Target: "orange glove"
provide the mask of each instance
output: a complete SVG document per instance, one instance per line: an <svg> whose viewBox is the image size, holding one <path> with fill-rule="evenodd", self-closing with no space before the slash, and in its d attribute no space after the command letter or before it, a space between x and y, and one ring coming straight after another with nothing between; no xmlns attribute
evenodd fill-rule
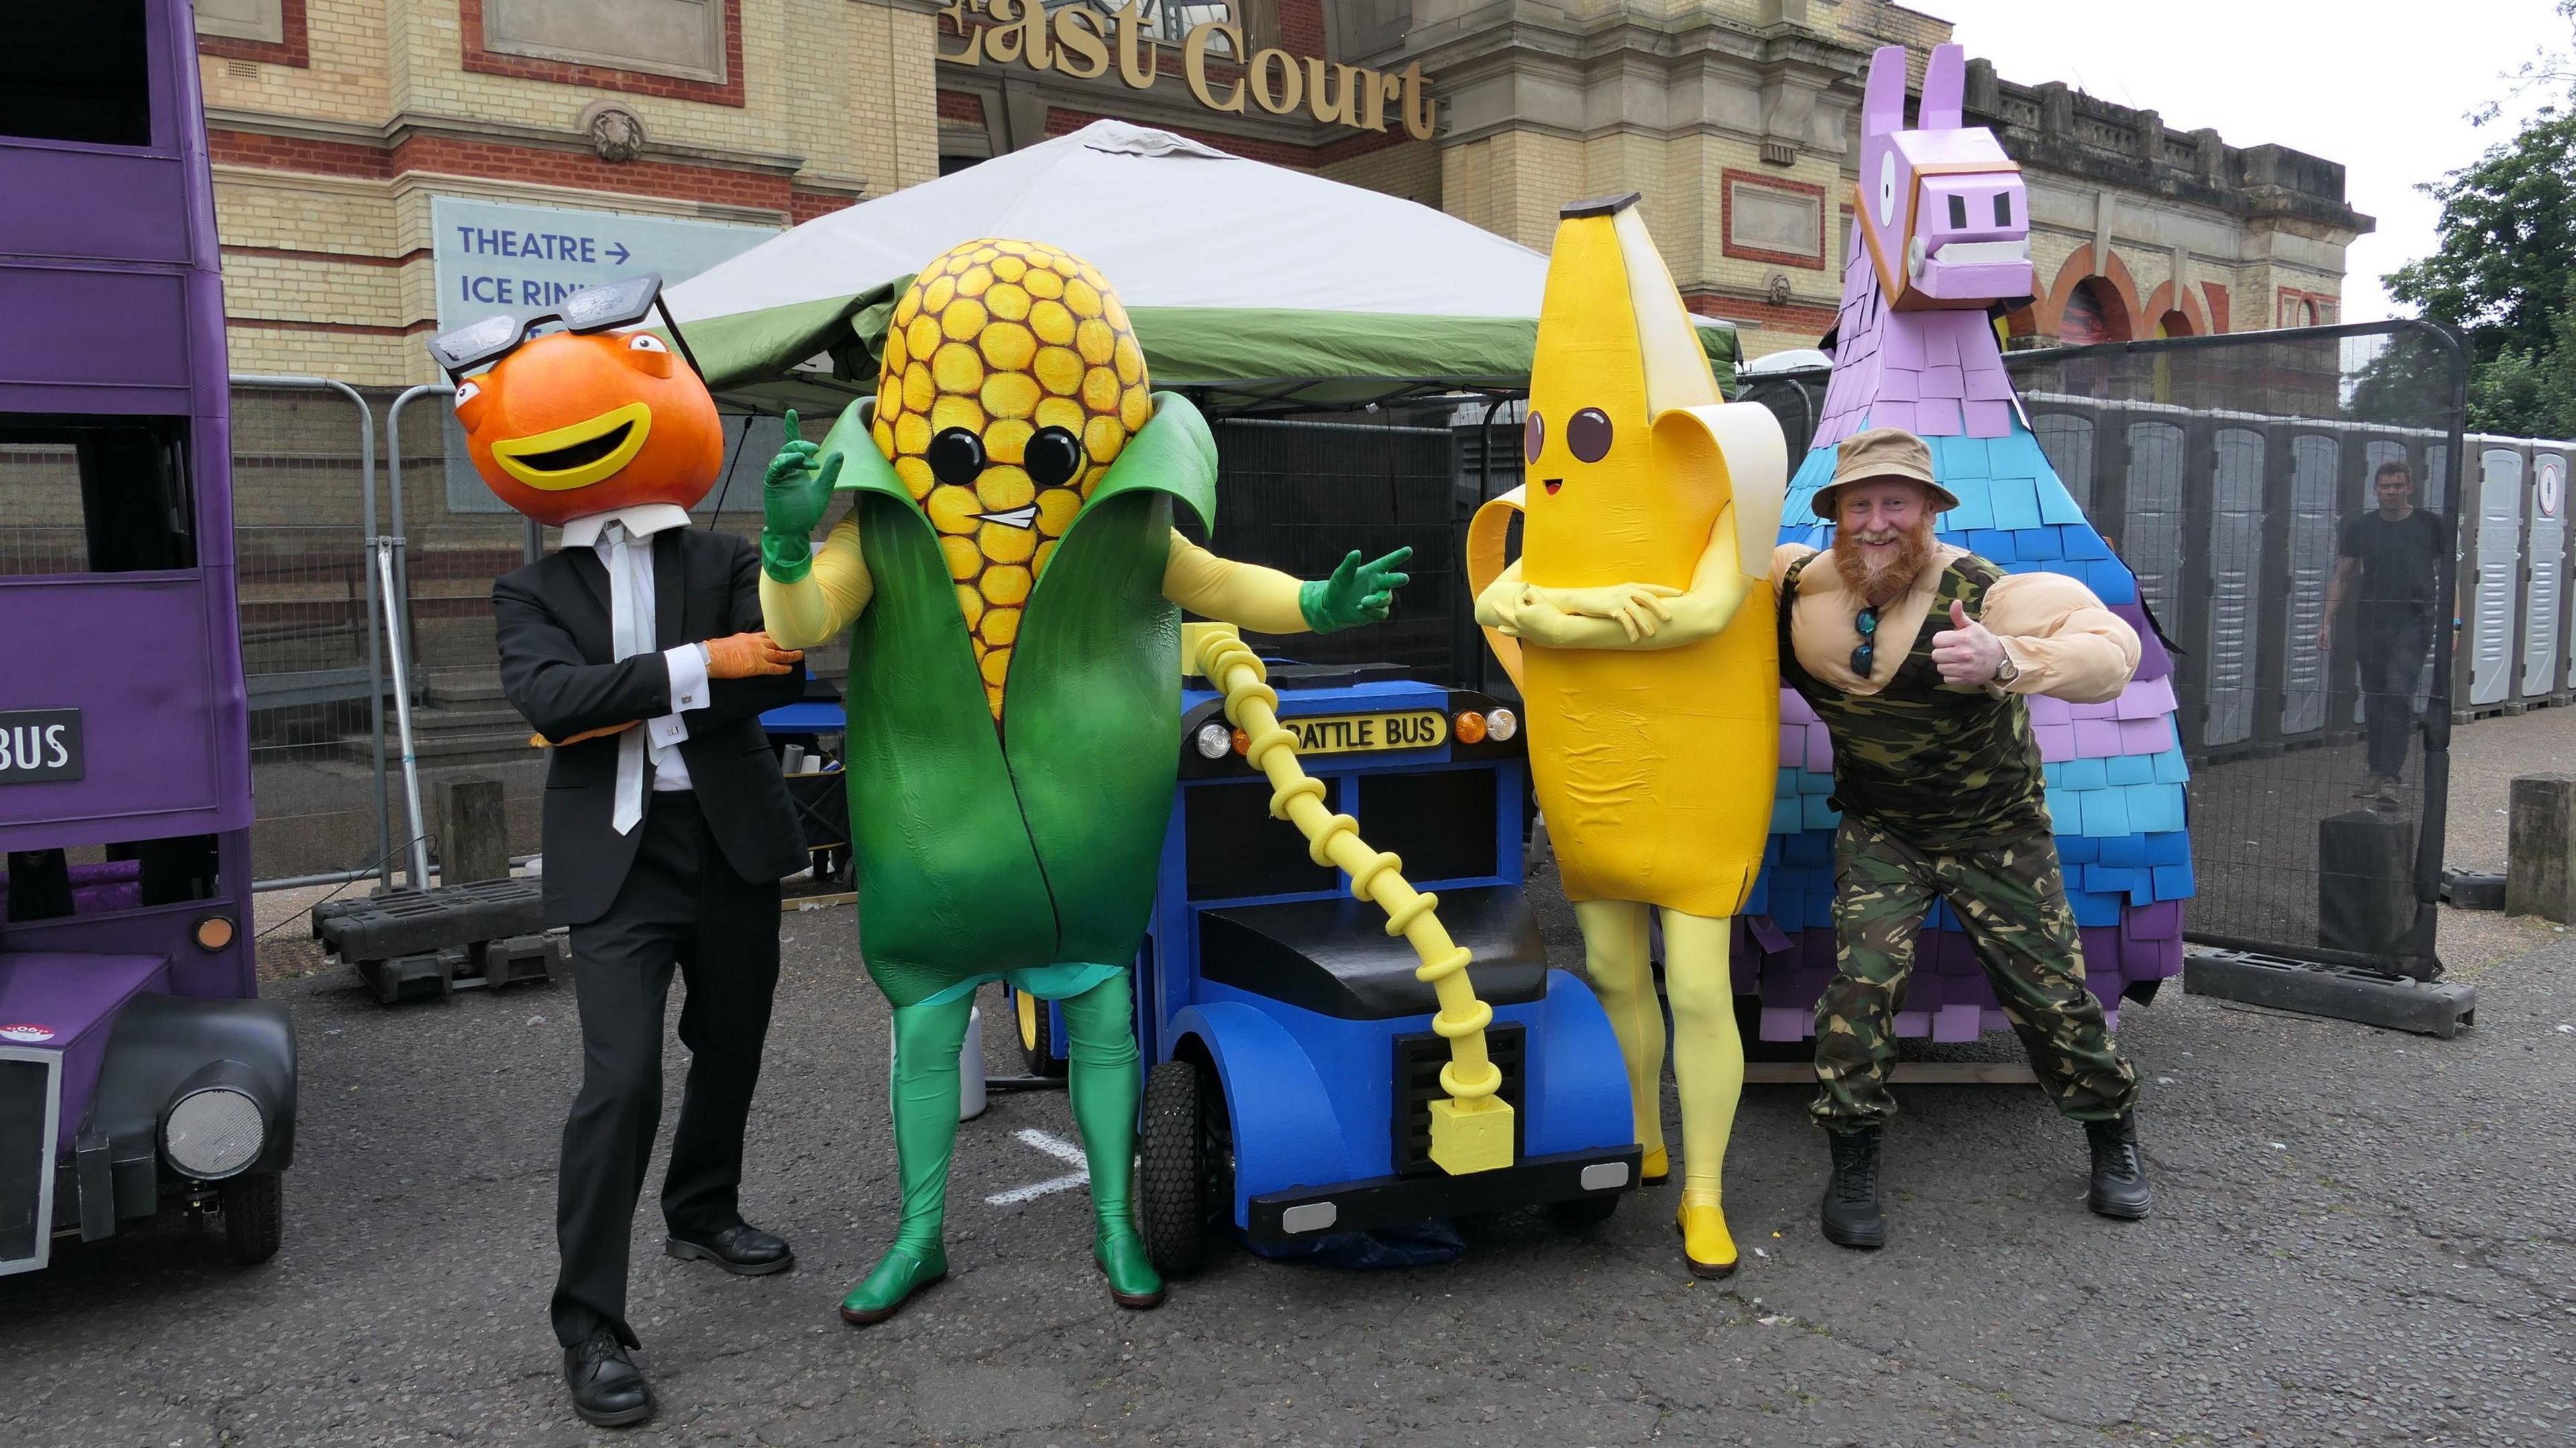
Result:
<svg viewBox="0 0 2576 1448"><path fill-rule="evenodd" d="M549 741L541 734L531 735L530 747L560 747L596 738L611 736L636 727L637 720L617 725L600 727L580 732L563 740Z"/></svg>
<svg viewBox="0 0 2576 1448"><path fill-rule="evenodd" d="M738 679L787 673L802 657L802 651L778 648L765 631L744 633L703 641L709 659L708 674L711 679Z"/></svg>

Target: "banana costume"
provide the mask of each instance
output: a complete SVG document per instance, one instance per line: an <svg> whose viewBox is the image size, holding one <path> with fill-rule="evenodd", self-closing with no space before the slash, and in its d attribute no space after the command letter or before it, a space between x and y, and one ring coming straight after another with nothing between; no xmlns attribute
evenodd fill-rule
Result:
<svg viewBox="0 0 2576 1448"><path fill-rule="evenodd" d="M773 639L806 648L852 629L846 755L867 970L895 1007L893 1102L904 1215L895 1243L841 1306L850 1323L877 1322L945 1273L943 1200L957 1126L958 1056L975 988L996 978L1065 1007L1073 1112L1090 1164L1098 1262L1120 1306L1153 1307L1164 1291L1135 1231L1129 1204L1140 1071L1127 969L1145 934L1180 751L1179 608L1272 634L1321 631L1385 617L1403 553L1364 566L1353 553L1329 580L1311 582L1213 557L1172 530L1175 502L1213 521L1216 447L1205 423L1184 399L1149 393L1142 351L1107 281L1080 258L1034 243L986 238L950 249L915 276L891 316L877 397L847 409L820 444L793 439L768 470L762 608ZM817 555L812 535L836 489L854 502Z"/></svg>
<svg viewBox="0 0 2576 1448"><path fill-rule="evenodd" d="M1767 572L1786 486L1785 439L1760 405L1724 404L1688 315L1629 195L1565 208L1549 266L1535 352L1524 448L1528 483L1482 508L1470 528L1468 569L1490 645L1524 694L1534 785L1586 945L1588 971L1623 1047L1647 1181L1668 1174L1659 1100L1665 1034L1648 958L1650 911L1660 907L1683 1129L1684 1191L1677 1219L1693 1271L1721 1277L1737 1264L1722 1212L1722 1161L1744 1075L1729 959L1733 925L1759 870L1769 822L1778 743L1777 643ZM1524 513L1522 557L1504 567L1504 537L1513 513Z"/></svg>

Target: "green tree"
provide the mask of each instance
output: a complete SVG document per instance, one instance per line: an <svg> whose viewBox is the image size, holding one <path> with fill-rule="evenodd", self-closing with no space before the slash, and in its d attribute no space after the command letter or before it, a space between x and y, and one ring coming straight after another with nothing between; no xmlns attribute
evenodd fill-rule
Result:
<svg viewBox="0 0 2576 1448"><path fill-rule="evenodd" d="M2390 295L2464 331L2474 353L2469 425L2499 432L2564 436L2576 429L2576 392L2567 375L2576 363L2576 117L2576 113L2545 108L2511 140L2491 148L2478 162L2425 189L2441 203L2438 250L2386 276Z"/></svg>

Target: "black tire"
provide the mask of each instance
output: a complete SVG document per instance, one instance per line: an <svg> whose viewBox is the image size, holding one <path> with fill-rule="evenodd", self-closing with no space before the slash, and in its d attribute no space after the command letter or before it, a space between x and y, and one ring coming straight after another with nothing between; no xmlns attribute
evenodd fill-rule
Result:
<svg viewBox="0 0 2576 1448"><path fill-rule="evenodd" d="M1012 993L1015 1014L1014 1027L1025 1068L1032 1075L1051 1078L1062 1077L1067 1074L1069 1063L1055 1056L1052 1036L1053 1018L1049 1003L1015 989Z"/></svg>
<svg viewBox="0 0 2576 1448"><path fill-rule="evenodd" d="M218 1189L228 1257L239 1266L254 1266L273 1257L283 1241L282 1175L277 1172L233 1178Z"/></svg>
<svg viewBox="0 0 2576 1448"><path fill-rule="evenodd" d="M1152 1066L1144 1088L1137 1187L1139 1228L1152 1263L1166 1276L1186 1276L1198 1270L1205 1260L1213 1211L1208 1113L1224 1109L1201 1069L1189 1060L1175 1059Z"/></svg>
<svg viewBox="0 0 2576 1448"><path fill-rule="evenodd" d="M1550 1204L1547 1210L1552 1221L1560 1228L1571 1230L1593 1227L1607 1222L1613 1217L1624 1192L1606 1191Z"/></svg>

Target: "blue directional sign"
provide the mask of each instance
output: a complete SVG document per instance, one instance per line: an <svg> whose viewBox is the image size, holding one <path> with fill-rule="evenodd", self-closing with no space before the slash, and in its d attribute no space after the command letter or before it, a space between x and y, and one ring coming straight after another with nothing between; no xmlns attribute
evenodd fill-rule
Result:
<svg viewBox="0 0 2576 1448"><path fill-rule="evenodd" d="M434 272L439 296L437 327L443 331L503 313L524 317L548 310L572 290L649 271L660 273L667 285L689 278L779 233L773 228L637 216L604 211L543 207L434 196L432 206Z"/></svg>

